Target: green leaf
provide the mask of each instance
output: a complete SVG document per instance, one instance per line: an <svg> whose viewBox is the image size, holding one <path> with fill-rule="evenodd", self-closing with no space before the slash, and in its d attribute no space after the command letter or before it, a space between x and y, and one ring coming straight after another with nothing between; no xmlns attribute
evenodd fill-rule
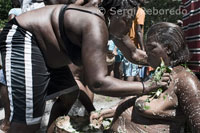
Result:
<svg viewBox="0 0 200 133"><path fill-rule="evenodd" d="M145 101L145 102L150 103L150 99L148 97Z"/></svg>
<svg viewBox="0 0 200 133"><path fill-rule="evenodd" d="M145 110L149 110L150 108L151 107L146 105L142 108Z"/></svg>
<svg viewBox="0 0 200 133"><path fill-rule="evenodd" d="M166 100L166 96L164 94L163 99Z"/></svg>

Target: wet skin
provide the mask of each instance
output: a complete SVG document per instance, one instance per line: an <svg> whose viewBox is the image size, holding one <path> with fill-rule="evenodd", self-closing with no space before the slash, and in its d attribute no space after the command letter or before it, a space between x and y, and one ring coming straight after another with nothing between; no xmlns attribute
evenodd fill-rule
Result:
<svg viewBox="0 0 200 133"><path fill-rule="evenodd" d="M117 131L119 127L124 127L129 132L138 132L142 131L151 132L179 132L184 125L186 119L190 119L189 120L191 124L193 132L200 132L200 123L199 125L200 118L199 109L200 105L198 101L200 100L199 93L200 95L200 83L196 76L194 75L185 68L181 66L176 66L171 73L172 80L167 90L162 93L158 99L154 99L149 103L145 102L148 96L143 96L137 99L134 108L132 107L126 110L121 116L114 124L112 128L115 131ZM167 48L163 48L159 43L153 41L149 41L146 46L148 56L148 60L150 65L155 68L161 63L160 58L162 57L165 63L169 65L170 58L167 54ZM151 108L144 110L144 106L148 106ZM123 120L126 120L125 124L121 124ZM123 107L118 106L121 108Z"/></svg>
<svg viewBox="0 0 200 133"><path fill-rule="evenodd" d="M141 94L143 87L141 83L137 82L127 82L123 81L107 76L106 51L106 47L108 39L108 31L105 22L100 18L90 14L71 10L65 12L64 22L65 21L64 25L66 33L72 42L82 48L82 61L84 68L85 74L87 81L86 81L90 88L96 93L106 95L117 96ZM29 12L17 17L16 18L20 25L35 35L38 41L38 44L43 53L48 67L53 68L58 68L67 65L71 62L69 58L66 54L66 50L62 40L61 40L58 23L58 16L60 9L63 5L53 5L51 6L47 6L44 8ZM95 12L103 17L103 13L102 15L97 8L92 7L88 8L72 5L68 6L71 7L78 8ZM121 50L130 55L132 54L132 52L137 54L137 51L131 51L125 44L126 49ZM148 87L148 82L145 84L147 92L156 87L154 86ZM160 85L166 85L169 78L165 77ZM133 59L131 60L137 60L136 55Z"/></svg>
<svg viewBox="0 0 200 133"><path fill-rule="evenodd" d="M184 67L180 63L175 66L174 65L170 74L172 80L169 85L167 90L164 91L159 98L151 99L151 102L146 102L148 96L142 96L138 98L129 98L121 103L116 109L112 109L104 110L99 114L91 115L90 119L92 120L96 118L100 119L108 117L112 117L115 111L115 113L112 127L110 128L119 133L119 130L132 133L133 132L148 132L152 133L157 132L162 132L179 133L181 130L181 126L183 126L186 119L189 120L193 132L200 132L200 102L199 104L200 96L200 83L196 76L190 72ZM148 57L148 61L151 66L155 68L159 66L161 62L161 57L164 61L166 66L170 66L170 64L180 59L182 59L178 61L187 61L188 57L186 50L188 50L184 41L183 35L181 32L177 32L179 29L175 26L171 24L162 23L156 26L162 25L164 28L168 29L174 27L173 32L175 36L178 35L176 42L183 42L181 43L173 43L173 41L167 41L172 43L164 45L156 41L155 33L151 31L150 33L154 33L147 37L146 50ZM179 52L184 52L185 54L181 56L170 56L173 54L172 52L176 47ZM167 35L159 32L158 33L162 34L158 37L163 37L162 35ZM145 109L144 107L150 107Z"/></svg>
<svg viewBox="0 0 200 133"><path fill-rule="evenodd" d="M143 90L143 86L141 82L127 82L120 80L114 78L107 75L106 52L107 45L108 39L108 30L106 24L103 20L98 17L94 15L78 11L69 10L65 12L64 19L64 28L65 32L70 40L72 42L78 46L82 48L82 60L80 61L83 65L87 84L92 91L99 94L111 96L125 96L142 94ZM21 15L16 18L20 26L34 34L37 40L38 45L42 52L46 62L46 65L51 68L59 68L67 65L71 63L71 59L67 56L65 47L60 35L58 21L59 12L63 5L54 5L50 6L47 6L43 8L28 12ZM132 61L137 63L144 59L145 53L137 50L130 44L131 40L125 36L123 38L123 42L117 43L117 45L124 43L120 50ZM58 105L61 109L61 105L65 104L65 107L70 107L77 98L77 91L73 94L63 96L57 100ZM166 86L170 76L162 77L162 82L156 85L152 84L148 81L144 83L145 87L145 93L156 89L162 86ZM93 7L84 7L73 5L69 5L69 7L82 9L94 12L104 17L97 8ZM11 124L12 131L16 131L20 125L28 130L23 129L19 131L25 132L30 130L30 127L22 125L17 123L15 124ZM52 112L56 113L53 118L50 118L50 123L57 118L56 116L62 115L64 112L61 114L53 107ZM37 130L38 125L32 127ZM16 125L16 129L12 127L12 125ZM68 101L70 103L64 103L64 101Z"/></svg>

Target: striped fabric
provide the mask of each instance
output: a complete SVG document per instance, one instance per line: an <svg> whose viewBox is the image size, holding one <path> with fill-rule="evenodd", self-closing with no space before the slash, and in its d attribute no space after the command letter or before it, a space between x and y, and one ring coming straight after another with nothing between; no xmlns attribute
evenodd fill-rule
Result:
<svg viewBox="0 0 200 133"><path fill-rule="evenodd" d="M10 116L10 121L11 121L17 117L18 120L20 117L20 120L25 121L27 125L37 124L40 123L42 117L41 116L36 118L34 118L34 105L33 96L32 65L32 43L31 45L32 39L32 34L28 32L25 33L25 35L24 42L17 42L21 45L15 46L14 47L13 42L18 39L18 27L17 25L13 25L11 29L8 32L6 40L7 45L6 46L5 68L7 84L8 88L10 104L11 115ZM16 76L20 76L22 78L17 79ZM17 63L16 60L20 61L22 63ZM20 52L19 51L18 49L24 50ZM19 111L21 115L16 115L19 114ZM25 89L24 87L25 84Z"/></svg>
<svg viewBox="0 0 200 133"><path fill-rule="evenodd" d="M10 117L10 121L12 120L14 111L13 99L12 94L11 78L11 59L12 43L12 39L16 31L17 26L13 25L12 29L9 32L6 39L7 46L6 51L7 49L5 63L6 68L5 66L6 70L5 69L6 73L6 77L8 89L10 104L10 113L11 111Z"/></svg>
<svg viewBox="0 0 200 133"><path fill-rule="evenodd" d="M200 0L182 0L183 4L183 8L185 13L183 17L183 29L185 33L185 37L190 51L192 56L191 60L188 63L189 66L191 70L192 70L195 72L200 72Z"/></svg>
<svg viewBox="0 0 200 133"><path fill-rule="evenodd" d="M50 68L47 68L42 52L38 46L35 36L29 32L18 25L16 19L13 19L7 23L0 35L0 49L2 57L2 62L8 89L10 104L10 108L11 112L10 119L11 122L18 122L23 123L27 125L40 124L45 107L46 99L51 99L66 94L73 92L78 92L79 89L68 66L63 67L54 69Z"/></svg>

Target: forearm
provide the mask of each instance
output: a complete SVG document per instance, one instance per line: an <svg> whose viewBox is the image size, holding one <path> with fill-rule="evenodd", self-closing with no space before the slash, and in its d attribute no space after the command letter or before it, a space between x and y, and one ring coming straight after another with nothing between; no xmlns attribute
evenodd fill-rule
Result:
<svg viewBox="0 0 200 133"><path fill-rule="evenodd" d="M127 59L131 62L135 64L144 65L148 65L147 61L147 57L146 52L145 52L141 50L136 48L134 43L131 41L130 37L126 36L124 36L121 40L117 38L114 37L112 38L116 45L121 51L126 58Z"/></svg>
<svg viewBox="0 0 200 133"><path fill-rule="evenodd" d="M132 63L133 61L138 62L136 63L140 65L144 65L148 66L147 58L148 58L146 54L147 53L142 50L138 49L136 49L136 51L132 53Z"/></svg>
<svg viewBox="0 0 200 133"><path fill-rule="evenodd" d="M80 101L84 106L89 114L93 111L95 111L95 107L94 107L92 102L88 96L85 92L81 90L80 92L79 99Z"/></svg>
<svg viewBox="0 0 200 133"><path fill-rule="evenodd" d="M140 49L143 50L144 50L144 46L143 35L141 31L138 31L136 34L136 36L138 40L139 46L140 44Z"/></svg>
<svg viewBox="0 0 200 133"><path fill-rule="evenodd" d="M153 119L157 119L170 120L177 118L176 114L176 110L171 110L161 111L157 111L150 109L142 112L137 110L138 114L144 117Z"/></svg>
<svg viewBox="0 0 200 133"><path fill-rule="evenodd" d="M94 93L110 96L117 97L124 96L128 96L141 95L143 92L143 84L140 82L130 82L117 79L110 76L106 76L100 81L98 81L97 85L94 85L90 87Z"/></svg>
<svg viewBox="0 0 200 133"><path fill-rule="evenodd" d="M112 108L106 109L101 111L100 116L104 118L104 119L107 118L112 118L114 116L116 109L117 106Z"/></svg>

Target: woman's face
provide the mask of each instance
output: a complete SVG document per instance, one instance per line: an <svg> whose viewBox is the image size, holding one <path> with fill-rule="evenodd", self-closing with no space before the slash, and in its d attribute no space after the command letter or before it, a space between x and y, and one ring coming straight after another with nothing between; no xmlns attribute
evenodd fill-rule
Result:
<svg viewBox="0 0 200 133"><path fill-rule="evenodd" d="M169 66L170 64L170 59L168 55L167 54L167 48L161 47L163 46L158 43L158 42L148 39L148 41L145 46L146 52L148 57L147 61L148 60L149 65L150 65L154 68L158 68L156 67L160 66L161 62L161 57L165 63L166 66Z"/></svg>

